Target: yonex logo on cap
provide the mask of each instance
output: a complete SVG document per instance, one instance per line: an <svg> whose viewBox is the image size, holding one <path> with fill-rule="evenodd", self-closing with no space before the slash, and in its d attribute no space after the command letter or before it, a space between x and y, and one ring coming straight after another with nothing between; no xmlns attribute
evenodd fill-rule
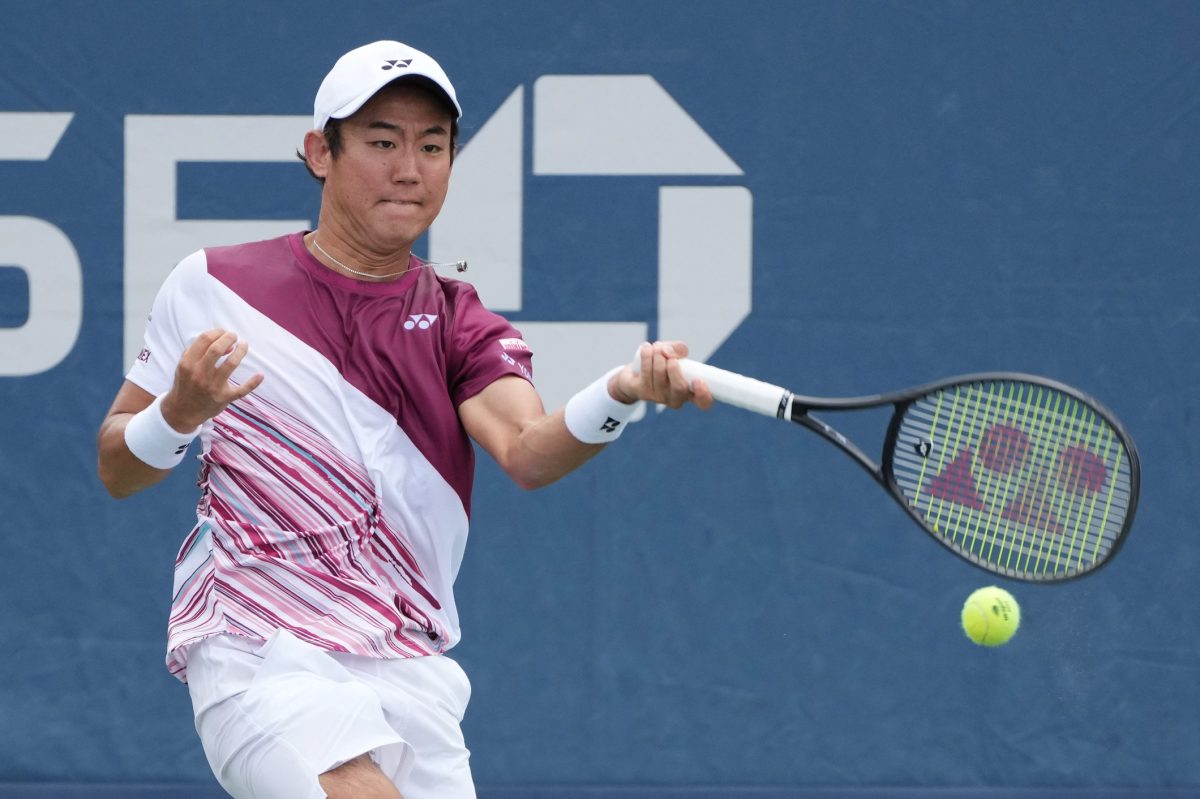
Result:
<svg viewBox="0 0 1200 799"><path fill-rule="evenodd" d="M404 59L400 60L387 60L380 68L385 71L395 68L398 69L407 68L411 63L413 59Z"/></svg>

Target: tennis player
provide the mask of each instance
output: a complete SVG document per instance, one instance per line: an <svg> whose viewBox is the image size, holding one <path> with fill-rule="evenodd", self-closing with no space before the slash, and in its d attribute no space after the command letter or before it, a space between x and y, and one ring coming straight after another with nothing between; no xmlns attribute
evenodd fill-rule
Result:
<svg viewBox="0 0 1200 799"><path fill-rule="evenodd" d="M302 159L322 185L318 228L267 241L204 249L180 261L156 295L141 351L100 428L98 471L107 490L118 499L155 485L182 461L193 439L201 439L198 520L177 555L167 654L168 669L189 687L198 732L213 772L227 792L238 798L466 799L475 795L460 723L471 691L467 677L446 653L461 637L452 588L468 532L475 441L523 488L543 487L579 467L620 434L641 401L708 408L713 398L701 381L690 387L676 364L687 348L677 341L642 345L639 370L614 368L548 415L532 385L531 352L516 329L482 305L471 285L439 274L410 251L440 211L448 188L461 111L451 80L431 57L399 42L381 41L350 51L337 61L316 93L313 128L304 138Z"/></svg>

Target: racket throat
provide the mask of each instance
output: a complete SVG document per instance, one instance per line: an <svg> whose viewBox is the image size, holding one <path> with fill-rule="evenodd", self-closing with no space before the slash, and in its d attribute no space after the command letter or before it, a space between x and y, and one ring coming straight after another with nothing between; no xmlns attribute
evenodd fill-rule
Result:
<svg viewBox="0 0 1200 799"><path fill-rule="evenodd" d="M796 412L793 400L794 396L792 392L788 391L784 391L783 395L781 396L776 414L777 418L784 420L798 421ZM803 409L799 409L802 414Z"/></svg>
<svg viewBox="0 0 1200 799"><path fill-rule="evenodd" d="M886 482L878 463L860 449L857 445L836 429L821 419L812 415L807 406L789 400L789 416L790 420L815 432L847 454L875 480L886 487Z"/></svg>

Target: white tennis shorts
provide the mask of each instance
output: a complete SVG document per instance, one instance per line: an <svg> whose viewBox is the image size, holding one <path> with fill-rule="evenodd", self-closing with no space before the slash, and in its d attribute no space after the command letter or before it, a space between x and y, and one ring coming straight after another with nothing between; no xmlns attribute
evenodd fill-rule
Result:
<svg viewBox="0 0 1200 799"><path fill-rule="evenodd" d="M402 659L379 659L329 652L303 642L287 631L279 631L266 643L229 635L214 636L191 646L187 658L188 682L198 731L209 763L220 785L236 799L325 799L317 776L367 752L407 799L476 799L460 724L470 695L470 683L459 665L443 654Z"/></svg>

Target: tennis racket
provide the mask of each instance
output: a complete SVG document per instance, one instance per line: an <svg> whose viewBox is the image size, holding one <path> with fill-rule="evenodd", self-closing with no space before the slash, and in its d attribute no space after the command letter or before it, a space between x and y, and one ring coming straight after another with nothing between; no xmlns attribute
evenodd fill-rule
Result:
<svg viewBox="0 0 1200 799"><path fill-rule="evenodd" d="M1140 467L1135 445L1114 415L1090 397L1069 386L1040 377L1016 373L990 373L961 376L889 394L835 399L799 396L786 389L691 360L679 360L685 377L704 379L716 400L771 417L789 420L810 429L852 457L938 542L980 568L1016 580L1042 582L1070 580L1097 570L1117 552L1131 527L1138 499ZM890 406L894 408L883 442L879 464L825 421L811 411L847 411Z"/></svg>

